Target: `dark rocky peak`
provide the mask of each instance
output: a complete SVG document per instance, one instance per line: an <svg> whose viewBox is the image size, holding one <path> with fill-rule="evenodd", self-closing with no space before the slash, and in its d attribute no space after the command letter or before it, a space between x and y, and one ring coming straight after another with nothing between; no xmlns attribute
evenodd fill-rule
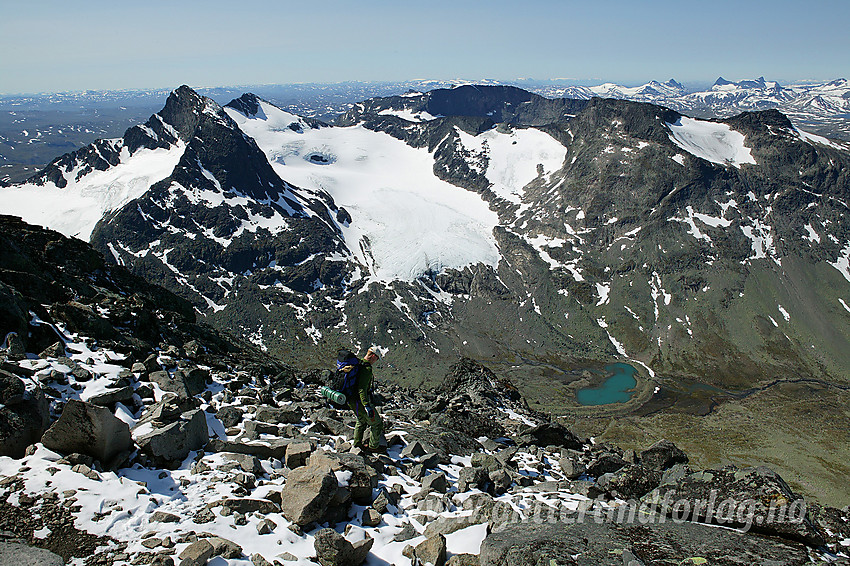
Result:
<svg viewBox="0 0 850 566"><path fill-rule="evenodd" d="M488 86L467 85L452 89L438 89L427 93L426 109L433 115L454 116L476 116L499 117L511 108L515 106L544 98L538 95L513 86Z"/></svg>
<svg viewBox="0 0 850 566"><path fill-rule="evenodd" d="M191 138L199 124L206 118L212 118L218 121L223 121L231 127L235 127L218 104L211 99L201 96L184 84L170 94L163 109L158 113L166 123L172 126L178 133L181 139L187 141Z"/></svg>
<svg viewBox="0 0 850 566"><path fill-rule="evenodd" d="M452 89L438 89L428 93L425 108L431 115L450 116L471 116L488 117L498 123L505 122L514 125L538 126L567 121L586 106L587 101L570 99L549 99L516 87L508 86L484 86L469 85Z"/></svg>
<svg viewBox="0 0 850 566"><path fill-rule="evenodd" d="M734 129L746 133L744 130L764 130L768 127L793 130L794 126L787 116L778 110L774 109L764 111L750 112L743 113L724 121Z"/></svg>
<svg viewBox="0 0 850 566"><path fill-rule="evenodd" d="M648 141L654 141L661 144L669 144L669 131L666 124L675 122L681 118L680 114L667 108L648 103L642 103L610 98L594 98L589 100L586 108L578 114L569 127L575 136L587 136L596 137L603 133L614 133Z"/></svg>
<svg viewBox="0 0 850 566"><path fill-rule="evenodd" d="M234 109L248 117L252 117L257 116L261 109L259 104L262 99L252 93L246 93L224 105Z"/></svg>
<svg viewBox="0 0 850 566"><path fill-rule="evenodd" d="M291 187L274 172L265 155L253 139L243 134L227 115L222 113L226 120L204 119L199 122L189 143L171 178L185 187L200 187L221 192L234 192L267 204L277 203L282 199L286 200L287 215L300 214L304 210L291 191Z"/></svg>
<svg viewBox="0 0 850 566"><path fill-rule="evenodd" d="M542 126L568 121L588 104L586 100L565 99L549 99L516 87L506 86L467 85L451 89L437 89L423 95L410 95L371 99L358 104L337 120L337 124L344 126L367 122L396 125L410 122L401 114L395 115L390 111L405 112L412 116L423 113L439 119L425 122L429 126L453 118L487 119L497 123L508 123L515 126Z"/></svg>
<svg viewBox="0 0 850 566"><path fill-rule="evenodd" d="M674 79L672 78L665 83L668 86L684 90L684 85L683 85Z"/></svg>

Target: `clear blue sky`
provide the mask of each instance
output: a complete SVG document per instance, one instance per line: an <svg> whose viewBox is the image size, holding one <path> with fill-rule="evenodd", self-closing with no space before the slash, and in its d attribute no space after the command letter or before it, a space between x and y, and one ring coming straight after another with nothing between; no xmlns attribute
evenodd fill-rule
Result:
<svg viewBox="0 0 850 566"><path fill-rule="evenodd" d="M61 0L0 0L0 93L47 92L71 90L174 87L185 83L196 87L280 83L439 79L572 78L587 82L613 81L629 85L674 78L682 82L711 82L719 76L734 80L764 76L769 80L830 79L850 76L850 1L846 0L581 0L437 0L425 1L385 0L229 1L213 0Z"/></svg>

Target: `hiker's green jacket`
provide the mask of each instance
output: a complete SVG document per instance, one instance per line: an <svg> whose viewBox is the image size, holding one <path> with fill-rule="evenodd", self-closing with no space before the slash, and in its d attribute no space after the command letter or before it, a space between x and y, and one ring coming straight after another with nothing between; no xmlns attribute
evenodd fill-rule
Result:
<svg viewBox="0 0 850 566"><path fill-rule="evenodd" d="M370 393L373 383L373 370L371 364L362 360L361 359L357 380L357 393L363 406L370 405L371 401Z"/></svg>

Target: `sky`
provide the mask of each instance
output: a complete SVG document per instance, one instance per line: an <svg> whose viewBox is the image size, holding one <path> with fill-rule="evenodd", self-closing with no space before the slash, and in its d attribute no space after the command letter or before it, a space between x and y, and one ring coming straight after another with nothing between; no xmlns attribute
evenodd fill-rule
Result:
<svg viewBox="0 0 850 566"><path fill-rule="evenodd" d="M357 81L396 81L418 79L574 79L583 85L611 81L629 86L672 78L684 83L712 83L719 75L731 81L759 77L786 82L805 79L826 80L850 76L847 35L850 22L850 0L699 0L477 0L437 0L413 2L402 0L328 0L303 2L255 0L245 3L217 0L75 0L0 0L0 94L143 88L173 88L185 83L195 87Z"/></svg>

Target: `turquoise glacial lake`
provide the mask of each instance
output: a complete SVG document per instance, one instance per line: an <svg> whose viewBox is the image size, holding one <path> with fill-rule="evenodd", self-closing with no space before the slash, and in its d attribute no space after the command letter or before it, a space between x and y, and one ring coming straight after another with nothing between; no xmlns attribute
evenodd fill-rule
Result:
<svg viewBox="0 0 850 566"><path fill-rule="evenodd" d="M605 366L605 371L608 376L599 388L585 388L577 391L576 397L579 404L585 406L594 406L618 403L624 403L630 400L637 384L637 371L633 366L623 363L618 363Z"/></svg>

